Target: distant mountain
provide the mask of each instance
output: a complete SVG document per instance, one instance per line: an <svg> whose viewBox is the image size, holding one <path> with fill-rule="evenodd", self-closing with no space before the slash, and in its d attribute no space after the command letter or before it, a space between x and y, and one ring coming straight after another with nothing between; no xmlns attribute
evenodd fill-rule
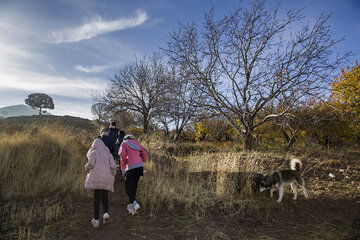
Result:
<svg viewBox="0 0 360 240"><path fill-rule="evenodd" d="M24 105L12 105L14 106L9 106L1 108L0 109L0 119L3 118L13 117L20 116L27 116L38 115L39 113L39 111L32 108L28 106ZM45 113L45 115L50 115L49 113Z"/></svg>

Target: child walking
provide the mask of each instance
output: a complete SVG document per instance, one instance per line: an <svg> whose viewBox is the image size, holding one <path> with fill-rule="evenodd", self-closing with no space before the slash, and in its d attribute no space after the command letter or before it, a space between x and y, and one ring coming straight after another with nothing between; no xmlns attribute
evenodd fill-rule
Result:
<svg viewBox="0 0 360 240"><path fill-rule="evenodd" d="M95 227L99 227L99 221L100 223L99 214L100 202L102 203L103 211L103 224L109 223L108 202L108 191L114 192L114 183L117 167L116 169L116 164L111 153L104 143L99 137L93 143L87 154L88 161L85 167L86 172L88 173L85 182L85 189L94 189L94 217L91 221L91 224Z"/></svg>
<svg viewBox="0 0 360 240"><path fill-rule="evenodd" d="M119 156L121 157L121 169L122 173L126 175L125 184L125 189L127 194L129 198L129 204L127 205L127 209L133 216L140 207L140 206L136 200L136 194L139 180L142 175L143 177L143 164L148 158L147 154L144 148L140 143L136 141L134 135L128 135L124 137L124 142L122 142L119 152Z"/></svg>

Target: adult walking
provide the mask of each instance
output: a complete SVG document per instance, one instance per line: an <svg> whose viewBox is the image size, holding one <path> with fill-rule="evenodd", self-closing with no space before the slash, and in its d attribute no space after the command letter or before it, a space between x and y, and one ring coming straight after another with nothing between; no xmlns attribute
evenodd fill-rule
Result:
<svg viewBox="0 0 360 240"><path fill-rule="evenodd" d="M124 175L125 173L125 189L129 199L129 204L127 205L127 209L133 216L140 207L140 206L136 200L136 194L139 180L142 175L143 177L143 164L148 158L146 151L142 145L137 141L133 135L126 135L123 142L120 147L119 154L121 158L121 170Z"/></svg>
<svg viewBox="0 0 360 240"><path fill-rule="evenodd" d="M111 142L113 149L114 147L114 152L110 152L113 154L114 159L116 159L118 155L118 150L120 149L116 149L116 142L118 138L119 134L119 129L115 126L117 125L115 121L112 121L109 127L109 132L108 136Z"/></svg>
<svg viewBox="0 0 360 240"><path fill-rule="evenodd" d="M110 130L108 129L110 128L103 128L100 133L100 137L99 135L98 139L101 139L105 145L109 150L112 155L114 155L115 151L114 145L109 137Z"/></svg>
<svg viewBox="0 0 360 240"><path fill-rule="evenodd" d="M108 149L100 138L96 138L87 154L88 161L85 167L86 172L88 173L85 182L85 188L94 190L94 217L91 221L91 224L95 227L99 227L99 221L100 223L99 214L100 202L102 203L103 211L103 223L105 224L109 222L108 201L108 191L114 192L114 182L117 168L113 158Z"/></svg>

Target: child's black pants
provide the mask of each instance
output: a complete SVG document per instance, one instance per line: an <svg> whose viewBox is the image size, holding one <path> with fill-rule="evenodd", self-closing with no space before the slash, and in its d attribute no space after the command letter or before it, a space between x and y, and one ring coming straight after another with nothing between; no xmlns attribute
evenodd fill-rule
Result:
<svg viewBox="0 0 360 240"><path fill-rule="evenodd" d="M104 213L108 213L108 192L107 190L103 190L95 189L94 192L94 219L98 220L99 219L99 215L100 201L102 202L103 211Z"/></svg>
<svg viewBox="0 0 360 240"><path fill-rule="evenodd" d="M143 177L143 167L138 167L140 168L135 168L127 171L126 173L125 188L127 194L129 198L129 203L133 203L136 199L136 194L139 180L142 175Z"/></svg>

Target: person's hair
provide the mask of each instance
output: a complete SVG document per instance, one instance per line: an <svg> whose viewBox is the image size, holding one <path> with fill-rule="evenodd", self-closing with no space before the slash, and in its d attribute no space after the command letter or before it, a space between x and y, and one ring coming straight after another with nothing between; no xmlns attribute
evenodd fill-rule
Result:
<svg viewBox="0 0 360 240"><path fill-rule="evenodd" d="M124 139L125 140L135 140L136 139L134 135L129 134L125 136Z"/></svg>
<svg viewBox="0 0 360 240"><path fill-rule="evenodd" d="M116 122L114 121L112 121L111 124L111 126L116 126Z"/></svg>
<svg viewBox="0 0 360 240"><path fill-rule="evenodd" d="M103 132L109 132L109 128L102 128L100 132L101 135Z"/></svg>
<svg viewBox="0 0 360 240"><path fill-rule="evenodd" d="M125 132L121 130L119 132L119 137L124 137L125 136Z"/></svg>

